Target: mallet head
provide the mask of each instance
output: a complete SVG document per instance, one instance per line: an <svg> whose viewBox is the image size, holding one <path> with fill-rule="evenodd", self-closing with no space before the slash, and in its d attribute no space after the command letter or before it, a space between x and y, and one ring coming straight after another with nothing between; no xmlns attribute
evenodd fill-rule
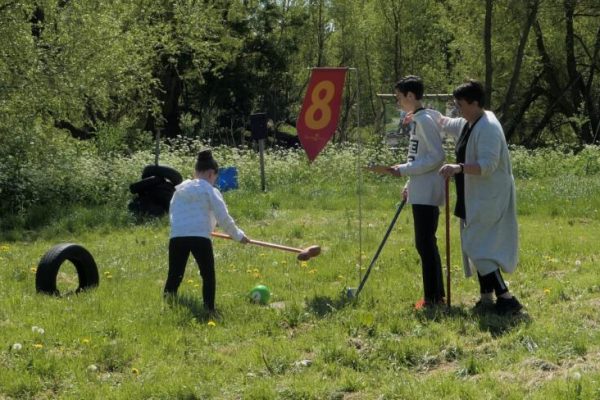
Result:
<svg viewBox="0 0 600 400"><path fill-rule="evenodd" d="M317 256L320 254L321 250L320 246L316 245L314 245L304 249L303 251L298 254L297 259L300 261L305 261L309 260L309 259Z"/></svg>

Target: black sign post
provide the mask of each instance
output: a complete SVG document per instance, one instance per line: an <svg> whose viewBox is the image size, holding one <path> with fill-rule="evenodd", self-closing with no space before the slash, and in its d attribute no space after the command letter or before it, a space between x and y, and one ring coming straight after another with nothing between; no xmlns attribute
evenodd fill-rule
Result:
<svg viewBox="0 0 600 400"><path fill-rule="evenodd" d="M255 113L250 116L250 120L252 139L258 141L259 149L260 162L261 182L261 189L264 193L266 190L265 176L264 159L264 142L267 135L267 118L266 113Z"/></svg>

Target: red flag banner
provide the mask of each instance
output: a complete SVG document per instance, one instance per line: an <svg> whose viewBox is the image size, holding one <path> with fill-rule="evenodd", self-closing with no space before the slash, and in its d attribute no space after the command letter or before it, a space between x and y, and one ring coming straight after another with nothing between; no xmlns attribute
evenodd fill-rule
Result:
<svg viewBox="0 0 600 400"><path fill-rule="evenodd" d="M299 139L310 161L313 161L331 138L336 130L339 118L343 90L347 68L316 68L312 70L310 80L297 123L297 130Z"/></svg>

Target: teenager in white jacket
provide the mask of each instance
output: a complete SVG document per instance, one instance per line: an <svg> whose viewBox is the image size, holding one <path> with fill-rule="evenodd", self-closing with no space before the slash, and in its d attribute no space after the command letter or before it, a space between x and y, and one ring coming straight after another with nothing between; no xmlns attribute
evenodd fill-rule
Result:
<svg viewBox="0 0 600 400"><path fill-rule="evenodd" d="M439 168L444 164L445 157L439 123L442 116L438 111L423 108L421 100L424 92L424 86L420 77L410 75L403 78L395 85L395 92L398 103L403 110L411 114L410 130L410 139L406 163L389 166L377 166L369 168L374 172L385 173L397 176L408 176L409 179L403 191L403 196L412 207L415 235L415 245L421 259L424 297L415 304L416 309L433 306L444 302L444 288L441 264L436 235L439 217L439 206L443 205L444 199L444 180L438 173Z"/></svg>
<svg viewBox="0 0 600 400"><path fill-rule="evenodd" d="M228 234L235 240L244 244L249 242L243 231L238 228L229 214L225 203L219 190L214 187L218 172L218 164L214 159L210 150L203 150L198 155L195 167L195 180L186 180L177 186L170 204L170 222L171 228L169 246L169 269L164 291L165 296L176 294L184 275L187 261L191 252L197 262L203 282L202 290L205 309L210 313L215 312L215 304L216 282L211 234L217 223Z"/></svg>
<svg viewBox="0 0 600 400"><path fill-rule="evenodd" d="M485 308L492 305L494 292L497 298L495 308L498 313L505 314L519 311L523 305L510 293L500 271L513 272L518 262L518 228L516 214L516 192L508 148L502 127L493 113L483 109L485 94L482 84L472 80L454 89L453 96L458 109L463 118L450 118L444 117L440 120L444 133L458 137L456 148L457 163L444 165L440 170L440 176L455 178L457 197L455 213L461 220L461 243L466 277L476 271L480 285L480 298L475 308Z"/></svg>

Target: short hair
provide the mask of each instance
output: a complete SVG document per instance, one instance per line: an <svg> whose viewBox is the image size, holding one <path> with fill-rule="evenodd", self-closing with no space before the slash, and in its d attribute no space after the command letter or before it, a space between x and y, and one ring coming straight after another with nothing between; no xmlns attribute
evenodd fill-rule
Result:
<svg viewBox="0 0 600 400"><path fill-rule="evenodd" d="M395 89L401 92L405 96L410 92L412 92L417 100L421 100L423 96L424 92L424 87L423 80L419 76L413 75L408 75L399 80L395 85Z"/></svg>
<svg viewBox="0 0 600 400"><path fill-rule="evenodd" d="M483 107L485 103L485 91L481 83L476 80L470 79L456 88L453 92L453 97L458 100L464 100L470 104L477 100L480 107Z"/></svg>
<svg viewBox="0 0 600 400"><path fill-rule="evenodd" d="M195 168L196 171L201 172L208 170L214 170L218 174L219 167L217 161L213 158L211 149L205 149L200 151L197 157Z"/></svg>

